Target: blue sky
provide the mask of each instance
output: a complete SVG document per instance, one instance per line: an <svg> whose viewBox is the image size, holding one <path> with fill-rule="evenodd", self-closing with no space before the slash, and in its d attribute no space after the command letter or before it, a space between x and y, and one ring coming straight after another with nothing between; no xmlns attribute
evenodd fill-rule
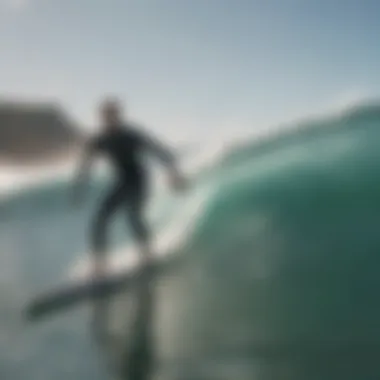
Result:
<svg viewBox="0 0 380 380"><path fill-rule="evenodd" d="M251 133L284 120L347 101L376 96L380 93L380 46L378 40L380 33L380 1L374 0L0 0L0 96L59 99L79 121L88 125L95 123L94 110L97 102L105 94L117 94L127 101L131 116L152 128L175 139L202 136L232 135L244 130Z"/></svg>

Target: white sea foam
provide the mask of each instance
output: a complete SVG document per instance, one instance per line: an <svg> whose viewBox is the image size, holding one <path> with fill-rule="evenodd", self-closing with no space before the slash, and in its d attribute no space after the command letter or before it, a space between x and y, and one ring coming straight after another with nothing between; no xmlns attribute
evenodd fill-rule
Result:
<svg viewBox="0 0 380 380"><path fill-rule="evenodd" d="M4 198L15 194L28 188L40 187L55 180L68 177L72 167L71 163L64 163L66 164L52 166L46 165L42 167L20 169L16 169L12 167L6 166L0 167L0 198Z"/></svg>

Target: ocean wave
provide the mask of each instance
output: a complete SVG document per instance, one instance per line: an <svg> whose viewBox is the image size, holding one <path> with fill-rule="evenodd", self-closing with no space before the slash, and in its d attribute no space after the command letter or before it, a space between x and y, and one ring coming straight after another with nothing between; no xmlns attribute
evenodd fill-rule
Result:
<svg viewBox="0 0 380 380"><path fill-rule="evenodd" d="M244 378L271 379L274 373L285 374L293 380L313 378L318 367L324 378L343 378L360 379L364 367L376 369L380 337L378 326L380 307L378 296L380 285L379 267L380 181L378 176L380 121L379 106L365 106L332 117L295 125L293 130L261 141L252 140L243 146L227 147L221 146L211 154L212 164L204 166L205 160L198 161L202 167L194 176L194 189L182 197L174 198L165 193L154 198L151 219L155 230L160 254L174 253L186 258L186 264L177 269L175 276L162 279L159 294L160 315L157 321L157 346L162 363L177 363L183 359L192 364L193 371L219 360L229 363L231 374L243 370ZM66 279L68 269L76 265L76 275L88 276L89 262L77 252L87 252L85 227L90 219L91 206L82 211L69 209L65 203L67 182L17 196L2 203L0 239L0 251L9 253L3 257L18 257L23 277L8 276L7 282L19 280L18 286L31 293ZM125 237L126 224L119 225L123 238L113 244L112 268L116 271L137 264L136 255ZM48 355L60 345L53 345L43 336L30 337L31 346ZM64 352L66 365L84 352L79 333L75 346ZM71 319L54 326L57 332L65 322L68 331L79 324L78 320ZM94 183L94 192L98 192L103 183ZM91 378L84 369L82 378ZM87 366L98 359L85 360Z"/></svg>

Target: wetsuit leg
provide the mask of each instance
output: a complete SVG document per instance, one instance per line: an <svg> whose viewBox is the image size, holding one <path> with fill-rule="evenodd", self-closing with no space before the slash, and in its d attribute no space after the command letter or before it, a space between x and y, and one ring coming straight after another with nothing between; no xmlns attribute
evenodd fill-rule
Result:
<svg viewBox="0 0 380 380"><path fill-rule="evenodd" d="M102 202L100 207L94 219L92 227L91 238L92 250L93 254L98 255L103 255L107 247L107 235L109 223L111 218L124 202L125 202L127 194L123 186L119 185L115 185L111 190L106 196Z"/></svg>
<svg viewBox="0 0 380 380"><path fill-rule="evenodd" d="M149 244L150 238L150 233L147 221L145 216L146 196L146 189L142 186L137 185L129 188L127 199L127 215L133 238L139 243L145 245Z"/></svg>

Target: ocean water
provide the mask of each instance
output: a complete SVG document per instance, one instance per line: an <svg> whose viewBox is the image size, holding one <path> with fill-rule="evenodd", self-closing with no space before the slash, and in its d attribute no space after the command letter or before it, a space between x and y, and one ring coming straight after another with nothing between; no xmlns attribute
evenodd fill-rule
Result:
<svg viewBox="0 0 380 380"><path fill-rule="evenodd" d="M85 266L88 223L104 184L93 182L88 203L81 209L72 209L67 202L68 182L56 182L6 198L0 203L0 378L6 380L89 379L206 379L372 380L380 378L380 275L380 181L379 176L380 150L380 106L364 106L339 115L294 125L285 133L260 141L253 141L229 150L195 176L193 191L175 199L163 193L154 199L150 216L160 244L173 255L171 259L175 264L144 279L100 306L110 313L112 344L105 346L97 343L91 326L95 313L92 305L84 304L36 324L29 324L23 320L22 310L26 302L36 294L67 280L80 263ZM121 214L112 233L115 265L131 254L127 229ZM124 368L130 362L135 362L135 372Z"/></svg>

